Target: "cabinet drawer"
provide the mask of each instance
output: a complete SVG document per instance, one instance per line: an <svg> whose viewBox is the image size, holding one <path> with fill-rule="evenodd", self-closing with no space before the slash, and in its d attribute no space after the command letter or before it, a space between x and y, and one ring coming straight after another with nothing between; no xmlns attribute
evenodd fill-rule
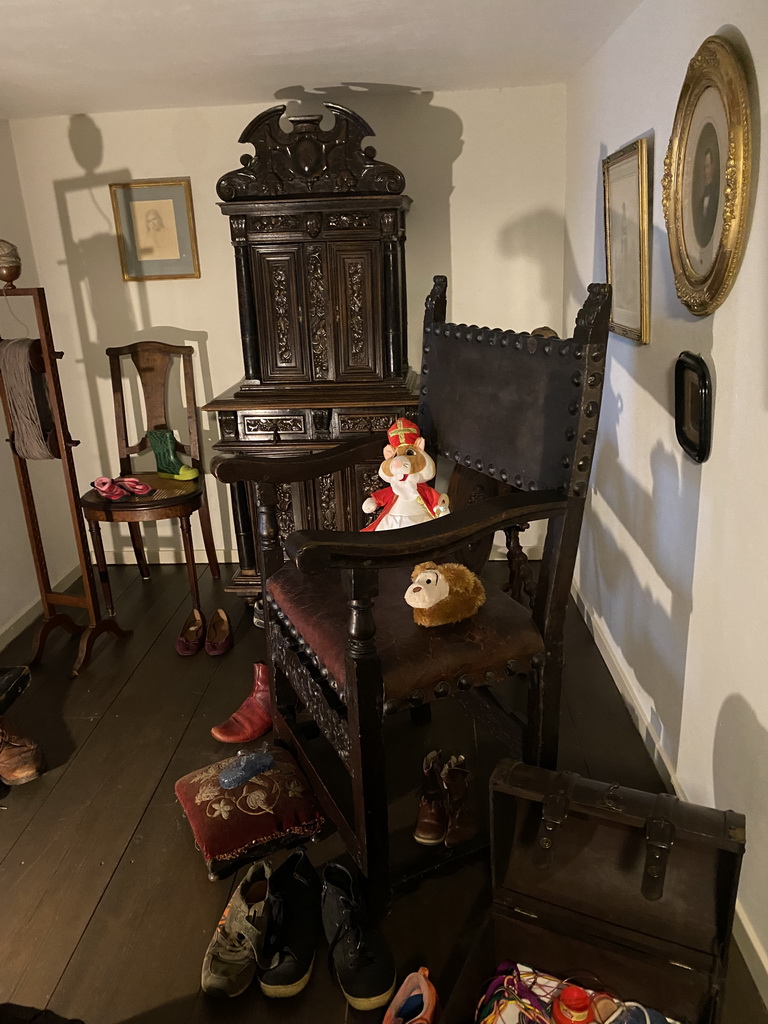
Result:
<svg viewBox="0 0 768 1024"><path fill-rule="evenodd" d="M244 410L237 413L238 429L238 440L278 441L289 439L303 439L309 436L306 412L293 410L283 411Z"/></svg>
<svg viewBox="0 0 768 1024"><path fill-rule="evenodd" d="M414 421L417 415L417 406L409 406L373 411L369 408L334 409L332 423L332 436L341 440L345 440L367 435L372 432L382 432L382 447L387 443L386 431L398 417L406 417Z"/></svg>

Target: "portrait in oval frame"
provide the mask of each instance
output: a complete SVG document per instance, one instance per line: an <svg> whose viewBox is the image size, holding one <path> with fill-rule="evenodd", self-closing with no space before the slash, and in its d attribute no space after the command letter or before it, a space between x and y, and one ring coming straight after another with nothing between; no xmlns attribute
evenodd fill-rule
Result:
<svg viewBox="0 0 768 1024"><path fill-rule="evenodd" d="M678 297L695 316L709 315L721 305L733 285L743 254L749 212L752 154L751 114L746 70L734 46L725 37L713 36L705 40L689 64L676 112L662 177L662 200Z"/></svg>

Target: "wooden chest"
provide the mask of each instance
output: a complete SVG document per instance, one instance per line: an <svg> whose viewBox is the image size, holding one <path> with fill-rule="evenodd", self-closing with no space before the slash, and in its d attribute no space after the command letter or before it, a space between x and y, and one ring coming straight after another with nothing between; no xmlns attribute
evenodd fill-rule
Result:
<svg viewBox="0 0 768 1024"><path fill-rule="evenodd" d="M484 983L502 960L518 961L561 977L597 977L602 986L624 997L655 1008L682 1024L716 1024L720 1015L738 880L745 843L744 815L692 805L665 794L656 795L504 760L496 768L491 779L491 808L493 903L481 933L446 1006L444 1024L470 1024Z"/></svg>

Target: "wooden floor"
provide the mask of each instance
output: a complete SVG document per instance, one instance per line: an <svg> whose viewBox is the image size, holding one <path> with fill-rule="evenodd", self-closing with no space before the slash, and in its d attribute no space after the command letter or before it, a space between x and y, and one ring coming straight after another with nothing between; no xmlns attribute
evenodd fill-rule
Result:
<svg viewBox="0 0 768 1024"><path fill-rule="evenodd" d="M236 647L223 658L178 658L173 644L190 606L184 567L157 566L146 583L131 566L113 570L118 620L134 633L126 642L100 638L92 664L74 681L67 676L76 651L68 634L53 635L31 684L7 717L20 731L37 739L46 755L49 770L36 782L0 794L0 1022L18 1019L8 1003L41 1008L91 1024L199 1024L218 1022L330 1024L381 1018L349 1011L319 952L311 985L295 999L268 1002L255 986L236 1000L217 1002L199 994L202 955L236 880L210 883L172 789L177 778L220 757L222 748L209 734L210 727L228 716L250 690L252 663L263 658L263 634L252 626L247 608L200 568L203 608L225 607L236 630ZM595 777L655 792L662 785L582 620L571 605L566 648L568 663L563 712L561 766ZM488 874L482 859L427 882L397 902L384 925L401 974L427 963L444 998L488 901ZM405 715L392 736L412 779L393 794L392 821L412 821L418 773L413 771L432 741L429 731L446 725L410 727ZM768 1021L738 951L734 951L726 1012L726 1023ZM0 654L0 665L24 664L30 654L30 629ZM317 865L339 850L335 836L309 847Z"/></svg>

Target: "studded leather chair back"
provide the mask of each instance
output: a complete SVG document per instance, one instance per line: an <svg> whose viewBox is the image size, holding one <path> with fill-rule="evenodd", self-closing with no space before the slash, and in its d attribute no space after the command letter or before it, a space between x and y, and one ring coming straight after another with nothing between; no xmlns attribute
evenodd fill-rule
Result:
<svg viewBox="0 0 768 1024"><path fill-rule="evenodd" d="M603 386L610 291L607 285L591 285L588 298L577 319L573 338L562 340L506 330L445 322L445 277L435 277L425 314L422 378L419 410L422 433L435 450L460 465L513 488L532 491L557 489L570 498L585 495L592 459Z"/></svg>

